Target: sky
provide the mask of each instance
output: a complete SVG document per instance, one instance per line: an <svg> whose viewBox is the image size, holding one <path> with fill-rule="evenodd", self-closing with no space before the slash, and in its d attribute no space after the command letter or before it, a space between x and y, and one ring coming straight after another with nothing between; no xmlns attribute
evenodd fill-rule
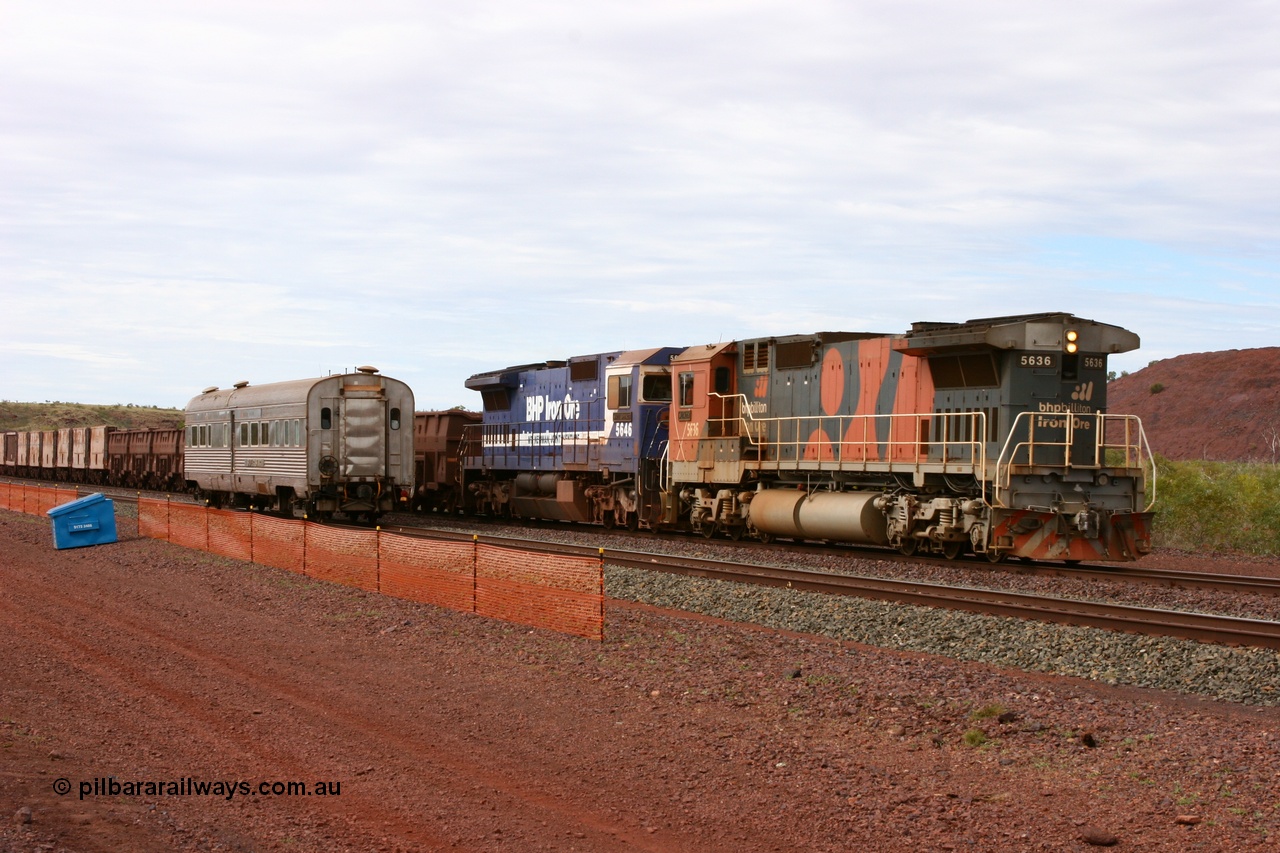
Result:
<svg viewBox="0 0 1280 853"><path fill-rule="evenodd" d="M1130 372L1182 353L1280 345L1280 3L1084 0L1068 3L775 0L564 0L183 2L0 0L0 360L0 399L181 407L205 387L311 378L370 364L414 387L418 410L480 405L462 383L473 373L580 354L822 331L905 332L911 324L1058 310L1138 332L1142 349L1111 358L1111 368Z"/></svg>

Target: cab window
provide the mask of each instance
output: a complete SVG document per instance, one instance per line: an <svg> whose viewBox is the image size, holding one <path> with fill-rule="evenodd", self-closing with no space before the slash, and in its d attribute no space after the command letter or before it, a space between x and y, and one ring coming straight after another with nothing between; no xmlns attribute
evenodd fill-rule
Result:
<svg viewBox="0 0 1280 853"><path fill-rule="evenodd" d="M629 408L632 403L632 383L633 379L631 375L609 376L608 385L608 397L607 404L610 409L620 409Z"/></svg>
<svg viewBox="0 0 1280 853"><path fill-rule="evenodd" d="M683 407L692 407L694 403L694 372L685 372L679 374L679 405Z"/></svg>

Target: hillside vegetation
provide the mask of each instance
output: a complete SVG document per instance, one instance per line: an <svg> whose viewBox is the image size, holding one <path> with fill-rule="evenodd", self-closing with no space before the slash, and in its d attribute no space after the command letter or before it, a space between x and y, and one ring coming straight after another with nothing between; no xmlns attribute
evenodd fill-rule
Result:
<svg viewBox="0 0 1280 853"><path fill-rule="evenodd" d="M184 426L183 410L129 405L95 405L59 402L27 403L0 401L0 431L15 430L19 431L44 430L68 427L105 425L120 428L171 428Z"/></svg>
<svg viewBox="0 0 1280 853"><path fill-rule="evenodd" d="M1280 465L1259 463L1232 463L1197 460L1181 461L1157 459L1158 475L1156 493L1155 546L1196 551L1233 551L1264 555L1280 555Z"/></svg>

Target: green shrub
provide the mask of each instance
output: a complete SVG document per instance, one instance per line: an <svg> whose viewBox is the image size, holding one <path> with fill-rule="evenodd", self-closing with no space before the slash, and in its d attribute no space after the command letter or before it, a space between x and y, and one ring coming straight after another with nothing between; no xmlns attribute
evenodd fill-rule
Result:
<svg viewBox="0 0 1280 853"><path fill-rule="evenodd" d="M1199 461L1172 461L1157 459L1158 477L1154 523L1156 545L1191 550L1230 550L1269 555L1280 554L1280 466L1260 464Z"/></svg>

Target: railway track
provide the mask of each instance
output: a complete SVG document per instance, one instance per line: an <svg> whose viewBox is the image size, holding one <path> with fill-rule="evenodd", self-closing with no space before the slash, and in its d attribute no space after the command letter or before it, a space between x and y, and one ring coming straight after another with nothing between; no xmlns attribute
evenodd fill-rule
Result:
<svg viewBox="0 0 1280 853"><path fill-rule="evenodd" d="M857 576L771 566L733 564L722 561L637 551L630 551L475 534L390 526L395 532L467 541L482 540L488 543L526 549L586 556L603 552L609 565L712 579L879 600L1143 634L1161 635L1214 643L1280 650L1280 622L1124 605L970 587L955 587L923 582ZM1271 594L1280 593L1280 580L1208 576L1204 582L1232 590L1237 580L1249 581ZM1158 570L1146 581L1171 583L1188 574ZM1188 586L1200 579L1188 578Z"/></svg>

